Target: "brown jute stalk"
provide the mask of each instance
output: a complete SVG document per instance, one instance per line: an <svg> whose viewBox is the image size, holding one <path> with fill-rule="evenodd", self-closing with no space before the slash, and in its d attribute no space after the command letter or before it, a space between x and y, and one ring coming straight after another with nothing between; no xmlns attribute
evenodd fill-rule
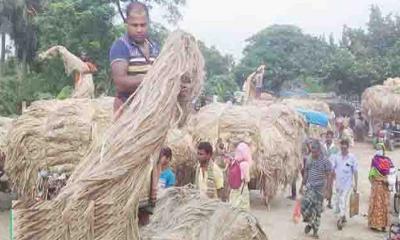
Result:
<svg viewBox="0 0 400 240"><path fill-rule="evenodd" d="M196 42L192 36L179 30L170 35L160 55L136 92L131 96L132 102L125 110L122 116L111 126L104 139L93 146L86 158L79 164L67 185L56 199L48 208L52 211L42 210L45 203L33 206L42 214L30 215L30 224L37 234L34 239L52 240L57 239L111 239L116 240L139 239L139 234L137 222L137 212L139 200L139 193L143 187L152 163L152 157L156 156L166 138L168 130L177 124L177 114L179 122L182 118L179 113L179 102L186 106L188 100L200 92L204 75L204 61ZM33 239L25 237L32 233L26 226L20 227L22 223L27 223L23 213L33 209L16 206L16 239ZM190 91L186 97L180 95L182 80L190 81ZM40 227L46 228L46 231L39 231Z"/></svg>
<svg viewBox="0 0 400 240"><path fill-rule="evenodd" d="M22 115L17 118L12 122L7 139L6 152L6 171L12 185L13 190L18 193L20 199L35 197L37 193L36 188L36 184L38 180L38 174L41 170L48 171L52 168L68 165L76 166L86 154L92 142L102 137L103 133L111 123L112 115L113 98L109 97L94 99L81 99L49 100L37 101L27 108Z"/></svg>

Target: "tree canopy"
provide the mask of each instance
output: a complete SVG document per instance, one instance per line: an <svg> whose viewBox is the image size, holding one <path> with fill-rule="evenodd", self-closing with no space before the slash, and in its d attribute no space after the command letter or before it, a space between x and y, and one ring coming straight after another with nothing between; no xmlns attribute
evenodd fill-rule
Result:
<svg viewBox="0 0 400 240"><path fill-rule="evenodd" d="M335 47L328 44L324 39L311 36L303 33L301 29L295 26L289 25L273 25L259 32L247 40L247 45L244 51L244 56L238 65L235 72L236 80L240 84L245 80L248 75L256 69L260 64L267 64L266 79L265 83L267 87L273 90L278 90L284 85L290 85L297 84L306 78L320 78L323 74L321 71L323 65L327 63L334 51Z"/></svg>
<svg viewBox="0 0 400 240"><path fill-rule="evenodd" d="M331 35L327 41L325 37L317 37L306 34L298 27L290 25L273 25L257 33L247 40L247 45L243 52L244 56L235 69L235 78L240 85L249 73L261 64L267 64L267 72L264 80L266 87L271 90L279 90L283 88L288 88L301 86L307 90L334 91L340 94L361 94L365 88L374 84L380 83L387 78L400 75L399 61L400 33L400 16L391 14L384 16L378 6L373 5L370 9L370 15L366 29L354 28L343 26L342 37L337 44Z"/></svg>
<svg viewBox="0 0 400 240"><path fill-rule="evenodd" d="M400 76L400 16L392 13L384 15L378 6L371 6L366 28L353 28L344 25L341 39L336 39L332 36L313 36L303 32L301 28L291 25L271 25L251 36L246 42L243 57L236 62L232 55L223 53L213 46L207 46L199 39L199 45L206 62L206 83L204 89L205 95L218 95L221 100L229 100L235 91L239 90L247 76L263 63L267 66L264 82L265 90L279 91L283 89L300 88L313 92L334 91L340 94L361 94L366 87L380 83L386 78ZM130 0L0 0L0 34L4 37L7 33L15 44L16 56L4 61L4 46L1 46L0 115L20 114L21 102L49 98L65 98L70 91L73 83L65 73L63 63L59 58L40 62L36 57L38 53L54 45L64 45L77 56L84 50L97 65L99 70L94 77L97 95L104 94L113 95L113 90L109 72L108 51L113 41L124 33L125 29L121 23L118 5L123 9ZM164 9L165 19L171 23L176 23L182 17L181 8L186 0L144 0L151 10L156 7ZM168 34L168 29L160 23L151 23L151 37L162 44Z"/></svg>

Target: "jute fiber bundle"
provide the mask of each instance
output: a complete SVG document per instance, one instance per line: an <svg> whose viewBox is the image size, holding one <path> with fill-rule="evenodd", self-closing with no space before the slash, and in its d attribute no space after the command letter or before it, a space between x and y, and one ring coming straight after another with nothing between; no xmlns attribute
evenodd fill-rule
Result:
<svg viewBox="0 0 400 240"><path fill-rule="evenodd" d="M0 117L0 151L4 151L5 147L7 143L7 139L8 131L10 130L12 123L13 119L4 117Z"/></svg>
<svg viewBox="0 0 400 240"><path fill-rule="evenodd" d="M310 125L308 128L308 137L315 139L321 139L321 136L325 134L327 134L326 133L328 129L320 126L314 125Z"/></svg>
<svg viewBox="0 0 400 240"><path fill-rule="evenodd" d="M400 85L400 78L391 78L387 79L386 81L384 81L383 85L386 86L398 88Z"/></svg>
<svg viewBox="0 0 400 240"><path fill-rule="evenodd" d="M97 139L101 141L101 136L111 124L113 111L113 98L91 99L76 99L41 101L33 103L22 116L15 121L15 126L10 135L9 156L7 160L7 169L14 187L21 197L36 197L47 182L37 176L43 171L49 175L56 174L60 175L64 173L69 176L84 156L93 140ZM192 138L186 130L175 128L169 131L165 145L170 147L174 153L171 164L177 175L178 185L190 183L192 176L191 170L196 161L195 148ZM11 126L12 119L0 118L0 150L5 148L6 132ZM148 195L149 189L144 189L143 195Z"/></svg>
<svg viewBox="0 0 400 240"><path fill-rule="evenodd" d="M260 98L262 100L268 101L272 100L276 100L276 97L271 94L264 92L262 92Z"/></svg>
<svg viewBox="0 0 400 240"><path fill-rule="evenodd" d="M78 86L77 85L72 94L72 98L94 98L94 87L93 78L92 74L88 73L90 70L86 63L85 63L79 58L70 52L63 46L54 46L39 55L39 58L43 60L59 55L63 60L66 73L69 75L76 71L81 75L81 79Z"/></svg>
<svg viewBox="0 0 400 240"><path fill-rule="evenodd" d="M228 204L214 199L205 198L201 198L199 192L189 187L185 187L179 188L175 187L167 190L161 199L158 200L154 216L149 225L142 229L142 239L147 240L154 240L158 239L169 240L193 240L202 239L225 240L240 240L244 239L253 240L264 240L268 239L260 224L255 217L247 212L232 207Z"/></svg>
<svg viewBox="0 0 400 240"><path fill-rule="evenodd" d="M257 99L252 100L247 104L245 105L248 105L260 107L267 107L275 103L278 103L277 99L272 99L273 98L266 100L267 99L263 99L255 100Z"/></svg>
<svg viewBox="0 0 400 240"><path fill-rule="evenodd" d="M267 205L270 199L274 197L280 186L285 185L292 180L296 176L301 165L301 145L304 139L305 124L303 118L291 107L281 104L272 104L268 106L256 106L252 105L236 106L218 103L209 105L203 108L189 120L188 129L192 135L195 143L202 141L209 141L215 146L222 143L228 152L233 152L236 144L243 141L250 145L254 162L251 171L252 176L261 181L261 189L264 194Z"/></svg>
<svg viewBox="0 0 400 240"><path fill-rule="evenodd" d="M180 109L179 102L186 104L188 100L199 94L204 76L204 60L194 38L188 34L177 31L170 35L160 55L138 89L131 97L131 104L126 107L122 115L109 129L103 142L92 146L91 150L85 158L77 167L67 185L54 201L48 207L54 211L44 211L34 215L16 214L16 223L28 222L27 218L29 215L32 228L17 226L16 239L31 239L26 237L38 226L47 227L48 231L37 231L37 239L49 240L60 239L111 239L116 240L139 239L139 234L137 222L137 213L139 201L139 193L143 187L152 165L151 161L158 156L160 149L165 142L168 130L174 127L181 120L175 118ZM186 96L180 96L181 84L185 81L190 81L190 93ZM41 209L41 205L33 207ZM182 112L179 117L186 113Z"/></svg>
<svg viewBox="0 0 400 240"><path fill-rule="evenodd" d="M400 121L400 78L396 78L392 79L389 79L384 82L383 85L377 85L367 88L362 95L362 101L361 103L363 112L367 116L369 116L375 120L384 121Z"/></svg>
<svg viewBox="0 0 400 240"><path fill-rule="evenodd" d="M289 106L293 108L302 108L311 110L325 113L329 115L330 115L330 109L328 104L322 101L318 100L307 99L295 98L287 98L282 100L282 103Z"/></svg>
<svg viewBox="0 0 400 240"><path fill-rule="evenodd" d="M172 151L171 167L173 168L176 175L176 186L182 186L192 182L194 174L194 167L197 163L196 148L192 137L187 130L183 129L178 129L174 128L176 129L171 129L168 133L166 141L164 145L170 147Z"/></svg>
<svg viewBox="0 0 400 240"><path fill-rule="evenodd" d="M286 187L293 179L297 177L299 171L302 165L302 160L301 147L305 137L305 123L303 119L293 108L280 104L272 104L266 111L262 111L260 123L260 137L261 139L257 164L257 168L260 172L261 189L264 196L265 202L268 206L269 201L276 195L280 187Z"/></svg>
<svg viewBox="0 0 400 240"><path fill-rule="evenodd" d="M72 93L71 98L93 98L94 96L94 91L95 89L93 81L93 75L91 74L82 74L81 79L79 82L79 85L76 87Z"/></svg>
<svg viewBox="0 0 400 240"><path fill-rule="evenodd" d="M330 109L328 104L323 101L310 99L290 98L286 98L288 99L283 99L282 103L293 108L301 108L320 112L324 113L330 116ZM327 128L325 128L311 124L308 128L308 136L312 138L320 138L322 134L326 134ZM332 128L328 125L328 129Z"/></svg>
<svg viewBox="0 0 400 240"><path fill-rule="evenodd" d="M87 152L90 145L95 139L100 139L106 128L110 125L112 116L113 98L106 97L97 99L82 99L48 100L35 102L20 116L14 121L8 136L8 144L6 150L6 170L15 191L22 197L31 197L35 196L39 170L49 171L53 168L70 165L75 166Z"/></svg>
<svg viewBox="0 0 400 240"><path fill-rule="evenodd" d="M223 144L227 150L234 151L235 145L242 141L247 142L250 146L254 155L255 153L256 155L259 141L259 111L257 107L249 105L240 106L218 103L213 103L202 108L198 113L191 116L188 123L187 129L192 136L195 143L198 143L202 141L208 141L216 148L218 140Z"/></svg>

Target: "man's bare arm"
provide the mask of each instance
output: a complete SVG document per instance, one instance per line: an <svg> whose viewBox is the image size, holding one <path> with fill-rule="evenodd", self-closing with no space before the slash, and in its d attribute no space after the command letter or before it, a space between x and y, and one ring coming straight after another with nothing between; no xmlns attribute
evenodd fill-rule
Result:
<svg viewBox="0 0 400 240"><path fill-rule="evenodd" d="M128 73L128 62L123 61L119 61L114 63L111 66L111 70L112 78L115 84L117 91L122 92L131 93L135 91L142 81L145 74L141 74L133 76L129 76Z"/></svg>

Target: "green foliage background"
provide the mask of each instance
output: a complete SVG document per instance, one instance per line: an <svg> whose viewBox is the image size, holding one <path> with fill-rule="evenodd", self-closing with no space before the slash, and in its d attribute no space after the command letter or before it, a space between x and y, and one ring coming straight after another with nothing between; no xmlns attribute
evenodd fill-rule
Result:
<svg viewBox="0 0 400 240"><path fill-rule="evenodd" d="M204 90L206 95L217 95L224 100L230 99L235 91L239 90L247 76L262 64L267 64L267 69L264 81L266 90L277 91L284 89L301 88L311 92L334 91L339 94L358 95L367 87L381 82L389 77L400 76L400 16L393 14L384 16L378 6L371 6L366 29L352 28L344 25L341 40L336 42L333 37L313 36L304 33L299 27L291 25L275 25L269 26L249 38L241 59L235 61L232 55L222 53L214 47L207 46L199 40L199 45L206 61L207 78ZM40 99L58 98L63 99L69 96L72 89L72 78L65 74L62 60L56 59L40 62L36 59L38 53L54 45L63 45L78 56L83 50L96 62L99 70L94 77L97 95L105 94L113 95L113 88L109 73L108 51L113 41L124 33L124 24L116 24L116 19L120 18L117 8L117 0L0 0L0 35L8 34L13 40L16 48L16 56L5 60L3 53L0 57L0 115L10 115L19 114L22 101L31 102ZM160 6L166 9L165 17L169 23L176 23L181 17L181 6L185 5L185 0L145 0L150 7ZM151 37L162 44L168 34L168 29L158 23L151 23ZM129 0L121 0L122 7Z"/></svg>

